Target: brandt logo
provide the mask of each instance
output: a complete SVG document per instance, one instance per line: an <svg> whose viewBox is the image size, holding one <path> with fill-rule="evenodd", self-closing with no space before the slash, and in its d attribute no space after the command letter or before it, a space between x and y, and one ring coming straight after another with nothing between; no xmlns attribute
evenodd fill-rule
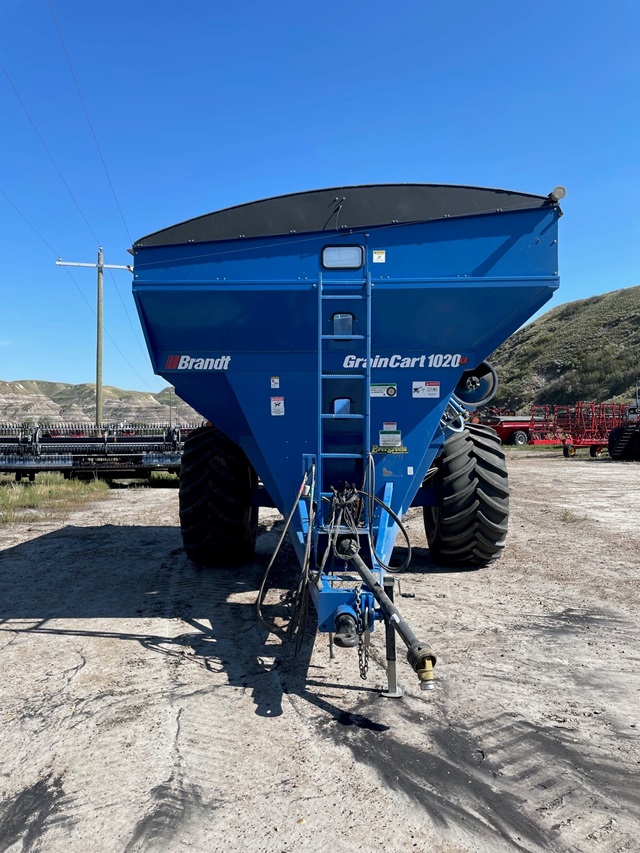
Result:
<svg viewBox="0 0 640 853"><path fill-rule="evenodd" d="M230 355L220 356L215 358L211 357L206 358L198 357L192 357L188 355L171 355L167 357L165 365L165 370L214 370L216 371L228 369L231 357Z"/></svg>

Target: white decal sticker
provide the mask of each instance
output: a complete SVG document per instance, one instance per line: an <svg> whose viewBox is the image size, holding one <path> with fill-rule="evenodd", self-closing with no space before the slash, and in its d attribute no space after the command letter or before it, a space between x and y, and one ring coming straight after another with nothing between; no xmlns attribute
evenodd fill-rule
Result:
<svg viewBox="0 0 640 853"><path fill-rule="evenodd" d="M397 384L393 383L372 383L370 387L370 397L393 397L397 396Z"/></svg>
<svg viewBox="0 0 640 853"><path fill-rule="evenodd" d="M371 358L369 367L374 368L413 368L417 367L424 368L426 365L426 355L414 356L404 356L400 354L394 354L390 356L382 356L377 354ZM367 358L354 355L346 355L343 361L343 367L348 369L355 368L360 368L365 369L367 366Z"/></svg>
<svg viewBox="0 0 640 853"><path fill-rule="evenodd" d="M383 422L383 431L393 431L397 430L397 423L395 422Z"/></svg>
<svg viewBox="0 0 640 853"><path fill-rule="evenodd" d="M381 431L379 434L379 447L398 447L402 446L402 440L401 433L398 429L394 431Z"/></svg>
<svg viewBox="0 0 640 853"><path fill-rule="evenodd" d="M407 475L411 476L414 474L414 470L413 466L408 466L407 469Z"/></svg>
<svg viewBox="0 0 640 853"><path fill-rule="evenodd" d="M386 250L373 250L373 263L386 263Z"/></svg>
<svg viewBox="0 0 640 853"><path fill-rule="evenodd" d="M270 397L271 407L271 416L282 416L285 414L285 410L284 397Z"/></svg>
<svg viewBox="0 0 640 853"><path fill-rule="evenodd" d="M271 376L271 381L270 379L272 389L278 389L280 386L280 381L279 376Z"/></svg>
<svg viewBox="0 0 640 853"><path fill-rule="evenodd" d="M468 363L468 358L464 357L459 354L441 353L428 355L428 366L438 368L456 368L461 365L464 365Z"/></svg>
<svg viewBox="0 0 640 853"><path fill-rule="evenodd" d="M412 384L412 398L429 398L431 399L440 397L440 383L437 381L423 381L417 382L415 380Z"/></svg>

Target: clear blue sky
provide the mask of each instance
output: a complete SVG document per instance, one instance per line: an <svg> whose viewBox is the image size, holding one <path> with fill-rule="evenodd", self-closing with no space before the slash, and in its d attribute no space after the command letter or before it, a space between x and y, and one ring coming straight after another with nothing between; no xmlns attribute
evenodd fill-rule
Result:
<svg viewBox="0 0 640 853"><path fill-rule="evenodd" d="M95 271L58 269L54 259L94 262L99 240L107 263L127 264L130 241L155 230L215 209L271 195L341 184L392 182L438 182L492 186L544 194L560 183L567 188L561 231L561 288L552 305L640 283L640 5L637 0L498 0L297 2L124 0L2 0L0 10L0 115L0 378L92 383L95 378ZM130 292L129 273L105 274L105 384L141 390L158 390L166 384L152 374ZM115 202L63 50L52 8L115 192ZM73 201L51 158L77 201Z"/></svg>

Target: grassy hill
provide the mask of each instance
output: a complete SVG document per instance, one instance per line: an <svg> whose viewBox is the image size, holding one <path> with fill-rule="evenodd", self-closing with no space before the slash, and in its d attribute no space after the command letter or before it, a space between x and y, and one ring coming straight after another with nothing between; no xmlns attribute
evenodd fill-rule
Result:
<svg viewBox="0 0 640 853"><path fill-rule="evenodd" d="M558 306L513 335L488 358L499 374L500 388L492 405L507 405L522 409L532 403L549 404L571 404L579 400L602 402L608 401L627 402L634 396L636 377L640 376L640 285Z"/></svg>

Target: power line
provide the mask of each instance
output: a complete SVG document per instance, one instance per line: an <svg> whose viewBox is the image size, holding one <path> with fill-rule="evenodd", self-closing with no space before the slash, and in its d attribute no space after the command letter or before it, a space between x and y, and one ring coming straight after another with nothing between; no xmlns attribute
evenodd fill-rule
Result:
<svg viewBox="0 0 640 853"><path fill-rule="evenodd" d="M17 206L1 187L0 193L5 199L21 217L48 249L55 255L56 259L59 258L59 254L29 219ZM141 376L122 351L106 328L104 333L111 343L131 370L150 391L157 393L151 385ZM96 310L87 298L68 268L64 267L65 271L69 277L94 316L96 316Z"/></svg>
<svg viewBox="0 0 640 853"><path fill-rule="evenodd" d="M100 160L108 183L130 244L134 243L132 238L103 155L84 99L71 61L53 5L52 0L48 0L48 5L67 64L73 81ZM140 334L133 324L129 311L123 299L118 285L110 268L109 273L124 311L137 343L143 354L147 354L140 338Z"/></svg>
<svg viewBox="0 0 640 853"><path fill-rule="evenodd" d="M41 144L47 154L59 177L96 243L100 241L64 176L18 91L4 64L0 60L0 67ZM58 257L59 255L42 235L22 212L4 192L0 190L5 199L18 213L49 249ZM128 321L133 331L135 339L143 354L147 354L140 340L139 332L136 331L118 286L114 279L116 290ZM151 391L155 390L139 374L124 355L106 328L105 334L135 374ZM95 310L91 305L73 277L67 270L69 276L87 304L95 315ZM125 222L124 225L130 240L131 239Z"/></svg>
<svg viewBox="0 0 640 853"><path fill-rule="evenodd" d="M118 199L105 161L103 156L84 100L69 56L53 6L52 0L48 0L49 7L64 54L79 98L101 162L118 211L131 245L133 242L125 218Z"/></svg>
<svg viewBox="0 0 640 853"><path fill-rule="evenodd" d="M87 227L92 235L97 244L100 242L71 189L65 179L53 156L45 142L36 125L6 69L3 63L0 60L0 67L4 73L15 95L32 127L43 147L62 182L78 210Z"/></svg>

